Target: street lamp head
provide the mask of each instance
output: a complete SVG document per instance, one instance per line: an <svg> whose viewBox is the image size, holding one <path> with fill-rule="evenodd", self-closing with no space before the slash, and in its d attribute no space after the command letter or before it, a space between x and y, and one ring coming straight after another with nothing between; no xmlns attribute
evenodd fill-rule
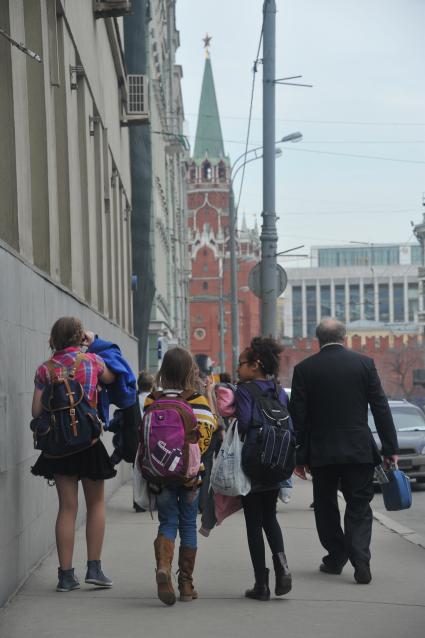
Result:
<svg viewBox="0 0 425 638"><path fill-rule="evenodd" d="M280 157L283 153L281 149L277 147L275 150L275 155L276 157Z"/></svg>
<svg viewBox="0 0 425 638"><path fill-rule="evenodd" d="M303 137L302 133L300 132L295 132L281 138L280 143L291 142L296 142L300 141Z"/></svg>

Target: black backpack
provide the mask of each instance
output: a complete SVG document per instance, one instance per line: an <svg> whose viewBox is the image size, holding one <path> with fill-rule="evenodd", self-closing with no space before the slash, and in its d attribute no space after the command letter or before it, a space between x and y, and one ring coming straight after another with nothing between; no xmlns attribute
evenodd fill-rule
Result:
<svg viewBox="0 0 425 638"><path fill-rule="evenodd" d="M253 408L251 424L246 435L242 451L242 467L245 473L253 482L273 486L287 479L291 476L295 466L295 436L291 428L290 416L287 407L280 402L279 397L280 387L275 383L273 387L263 390L254 382L250 382L244 385L251 395L253 400Z"/></svg>
<svg viewBox="0 0 425 638"><path fill-rule="evenodd" d="M43 411L41 415L33 419L30 424L34 439L34 447L44 453L46 457L57 458L68 456L89 448L102 432L102 424L98 416L96 408L88 400L80 383L75 380L75 375L79 365L87 357L82 353L78 353L72 368L62 368L59 377L56 373L54 361L49 360L46 365L49 371L50 382L44 391L42 397Z"/></svg>

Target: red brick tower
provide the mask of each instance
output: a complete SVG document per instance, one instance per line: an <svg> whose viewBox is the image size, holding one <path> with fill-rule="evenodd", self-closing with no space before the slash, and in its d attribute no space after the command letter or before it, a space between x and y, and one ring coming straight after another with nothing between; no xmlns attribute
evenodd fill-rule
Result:
<svg viewBox="0 0 425 638"><path fill-rule="evenodd" d="M231 190L229 157L225 155L210 58L207 49L194 151L190 161L187 176L188 196L189 245L191 264L191 274L189 286L190 304L190 346L193 354L204 354L210 357L216 370L231 372L232 363L231 344L230 281L229 232L229 195ZM259 333L259 301L248 289L248 276L250 271L259 260L260 246L257 228L248 231L245 220L237 238L238 270L238 299L240 342L241 349L247 345L252 337ZM220 362L220 331L224 332L224 362ZM220 306L222 302L224 311L224 323L220 323Z"/></svg>

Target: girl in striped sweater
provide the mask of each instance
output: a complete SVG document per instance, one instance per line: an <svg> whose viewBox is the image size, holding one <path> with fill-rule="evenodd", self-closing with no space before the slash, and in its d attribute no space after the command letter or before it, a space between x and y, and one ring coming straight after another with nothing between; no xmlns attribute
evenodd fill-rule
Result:
<svg viewBox="0 0 425 638"><path fill-rule="evenodd" d="M178 586L181 601L187 602L195 599L199 596L193 586L193 573L197 549L197 531L196 522L198 507L200 478L197 485L192 480L186 485L164 485L157 497L159 525L158 535L154 544L157 567L156 576L159 600L171 606L176 600L171 578L171 568L174 552L174 545L178 530L180 537ZM165 354L157 378L157 386L171 398L191 392L186 400L191 406L197 421L199 433L198 443L201 455L209 448L212 435L217 426L217 420L211 409L212 402L212 386L207 386L205 397L195 390L196 382L197 366L190 352L180 347L169 349ZM145 411L154 401L154 397L150 394L145 401Z"/></svg>

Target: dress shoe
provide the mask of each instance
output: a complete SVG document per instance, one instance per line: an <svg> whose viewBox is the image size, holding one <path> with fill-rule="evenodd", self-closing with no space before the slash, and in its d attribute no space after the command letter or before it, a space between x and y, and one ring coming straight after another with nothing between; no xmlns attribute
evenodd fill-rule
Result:
<svg viewBox="0 0 425 638"><path fill-rule="evenodd" d="M321 563L320 567L319 565L319 570L324 573L335 575L339 575L341 574L343 569L343 564L342 566L330 565L325 563Z"/></svg>
<svg viewBox="0 0 425 638"><path fill-rule="evenodd" d="M359 584L368 584L371 582L372 578L370 567L368 563L359 563L354 566L354 577L355 581Z"/></svg>

